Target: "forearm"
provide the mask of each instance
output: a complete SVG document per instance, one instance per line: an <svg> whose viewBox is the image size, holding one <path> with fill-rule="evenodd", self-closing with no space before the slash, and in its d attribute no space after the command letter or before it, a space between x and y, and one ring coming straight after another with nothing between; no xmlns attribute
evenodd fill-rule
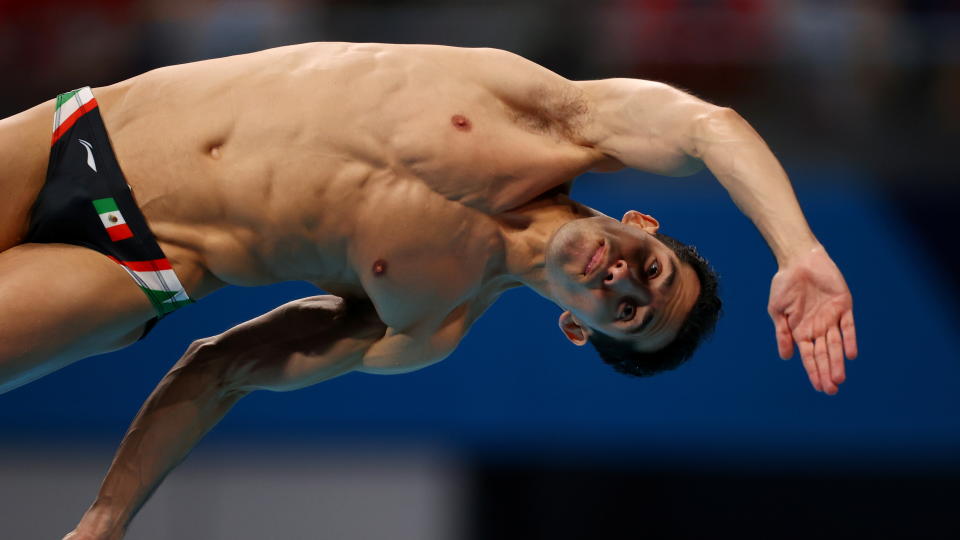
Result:
<svg viewBox="0 0 960 540"><path fill-rule="evenodd" d="M170 471L183 460L193 447L226 413L245 393L225 386L217 371L204 364L203 347L192 346L185 355L163 379L140 410L124 438L102 485L96 500L78 525L77 530L91 533L94 538L121 538L128 524L142 505Z"/></svg>
<svg viewBox="0 0 960 540"><path fill-rule="evenodd" d="M798 256L808 252L819 245L801 210L786 172L760 136L744 119L730 109L718 109L701 117L694 131L692 153L704 163L726 189L737 206L755 225L769 246L781 267Z"/></svg>
<svg viewBox="0 0 960 540"><path fill-rule="evenodd" d="M95 501L76 529L79 538L106 539L120 538L131 519L170 470L186 457L190 450L229 410L239 399L254 389L286 391L308 386L349 372L360 363L365 352L384 335L386 329L369 302L357 301L348 304L333 296L319 296L293 301L214 337L195 342L159 384L141 409L124 438Z"/></svg>

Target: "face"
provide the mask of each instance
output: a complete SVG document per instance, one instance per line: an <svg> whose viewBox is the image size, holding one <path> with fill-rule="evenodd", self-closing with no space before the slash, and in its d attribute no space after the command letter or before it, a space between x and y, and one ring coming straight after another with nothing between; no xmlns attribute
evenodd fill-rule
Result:
<svg viewBox="0 0 960 540"><path fill-rule="evenodd" d="M574 220L561 227L551 238L547 247L546 274L552 299L568 310L560 317L560 326L572 342L581 346L595 329L616 339L635 341L637 351L654 351L671 342L699 294L700 284L695 272L689 265L682 264L674 252L652 235L660 225L651 217L631 210L620 222L605 216Z"/></svg>

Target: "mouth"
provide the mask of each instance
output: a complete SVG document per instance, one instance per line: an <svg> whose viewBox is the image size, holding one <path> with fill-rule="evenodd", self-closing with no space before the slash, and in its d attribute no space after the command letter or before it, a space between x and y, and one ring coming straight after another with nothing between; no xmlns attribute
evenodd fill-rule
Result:
<svg viewBox="0 0 960 540"><path fill-rule="evenodd" d="M599 267L601 262L602 262L607 251L605 240L601 239L598 246L587 261L586 265L584 267L582 275L585 276L589 276Z"/></svg>

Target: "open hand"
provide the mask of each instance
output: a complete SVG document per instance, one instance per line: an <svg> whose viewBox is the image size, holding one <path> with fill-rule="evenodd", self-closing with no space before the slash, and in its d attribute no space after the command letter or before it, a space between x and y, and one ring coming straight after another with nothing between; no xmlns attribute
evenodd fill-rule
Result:
<svg viewBox="0 0 960 540"><path fill-rule="evenodd" d="M837 392L839 384L845 380L844 357L852 359L858 356L851 295L841 273L822 246L818 246L780 269L772 279L768 310L775 326L779 356L785 360L791 358L796 344L811 383L816 390L832 395Z"/></svg>

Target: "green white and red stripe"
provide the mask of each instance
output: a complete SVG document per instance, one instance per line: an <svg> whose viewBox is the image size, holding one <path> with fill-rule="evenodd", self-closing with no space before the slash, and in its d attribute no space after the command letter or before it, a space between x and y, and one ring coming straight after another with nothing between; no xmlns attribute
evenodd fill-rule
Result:
<svg viewBox="0 0 960 540"><path fill-rule="evenodd" d="M133 234L122 214L119 210L115 200L112 198L102 198L91 201L93 204L111 240L115 242L133 237Z"/></svg>
<svg viewBox="0 0 960 540"><path fill-rule="evenodd" d="M92 93L90 87L84 87L73 91L58 95L56 102L56 108L54 116L53 133L51 145L55 144L59 138L71 128L77 120L87 112L97 107L97 102Z"/></svg>
<svg viewBox="0 0 960 540"><path fill-rule="evenodd" d="M162 316L192 302L176 275L167 258L147 261L122 261L110 256L110 258L123 267L148 297Z"/></svg>

